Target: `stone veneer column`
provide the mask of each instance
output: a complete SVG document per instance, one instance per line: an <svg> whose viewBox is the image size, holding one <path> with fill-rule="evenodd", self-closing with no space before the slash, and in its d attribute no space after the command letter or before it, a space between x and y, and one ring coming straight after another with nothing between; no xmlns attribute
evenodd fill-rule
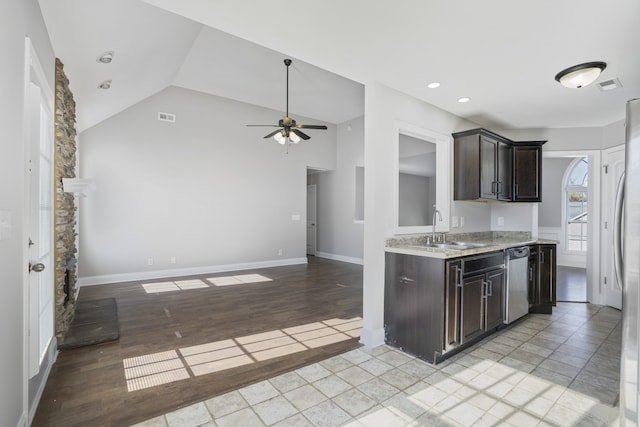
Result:
<svg viewBox="0 0 640 427"><path fill-rule="evenodd" d="M73 193L65 193L63 189L62 178L75 178L76 158L75 102L60 60L56 57L55 72L55 125L54 158L54 185L55 195L54 218L54 240L55 244L54 257L55 271L54 275L55 297L55 335L61 341L69 327L75 311L75 300L77 271L75 265L69 275L69 301L64 303L66 295L64 291L66 267L69 260L76 256L76 207Z"/></svg>

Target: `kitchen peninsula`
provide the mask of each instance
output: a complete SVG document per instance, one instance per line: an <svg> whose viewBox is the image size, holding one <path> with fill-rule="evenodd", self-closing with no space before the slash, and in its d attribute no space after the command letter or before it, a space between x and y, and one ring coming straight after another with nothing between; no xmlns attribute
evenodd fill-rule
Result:
<svg viewBox="0 0 640 427"><path fill-rule="evenodd" d="M437 244L429 243L426 234L390 238L385 241L385 339L386 343L432 363L437 363L503 327L505 323L504 314L509 302L509 295L505 291L509 279L508 268L505 251L511 248L527 247L529 252L526 274L526 302L530 312L549 313L555 304L556 256L556 241L533 239L529 232L481 232L446 235L447 243Z"/></svg>

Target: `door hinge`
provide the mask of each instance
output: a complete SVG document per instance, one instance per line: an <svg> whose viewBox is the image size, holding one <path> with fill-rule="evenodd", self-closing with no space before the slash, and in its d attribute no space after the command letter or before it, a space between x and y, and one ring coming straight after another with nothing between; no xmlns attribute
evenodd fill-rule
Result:
<svg viewBox="0 0 640 427"><path fill-rule="evenodd" d="M608 277L604 276L604 283L606 286L607 282L607 278Z"/></svg>
<svg viewBox="0 0 640 427"><path fill-rule="evenodd" d="M34 245L35 244L29 236L28 242L28 246L30 247Z"/></svg>
<svg viewBox="0 0 640 427"><path fill-rule="evenodd" d="M606 220L604 223L604 229L608 229L608 223Z"/></svg>
<svg viewBox="0 0 640 427"><path fill-rule="evenodd" d="M605 175L606 174L608 174L608 166L610 165L606 164L604 165L603 166Z"/></svg>

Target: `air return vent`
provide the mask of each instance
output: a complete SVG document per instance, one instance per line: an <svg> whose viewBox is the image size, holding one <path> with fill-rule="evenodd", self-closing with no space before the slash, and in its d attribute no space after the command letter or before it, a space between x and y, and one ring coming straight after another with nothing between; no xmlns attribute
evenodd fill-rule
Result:
<svg viewBox="0 0 640 427"><path fill-rule="evenodd" d="M176 121L176 117L175 114L168 113L162 112L158 112L158 120L161 121L169 122L173 123Z"/></svg>

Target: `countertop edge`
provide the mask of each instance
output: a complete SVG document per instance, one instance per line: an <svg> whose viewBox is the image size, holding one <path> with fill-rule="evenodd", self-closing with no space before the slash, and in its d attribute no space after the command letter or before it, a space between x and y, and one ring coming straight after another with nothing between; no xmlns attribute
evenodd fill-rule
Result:
<svg viewBox="0 0 640 427"><path fill-rule="evenodd" d="M558 244L558 241L545 239L534 240L518 242L500 243L490 243L489 246L462 250L447 250L435 248L414 246L399 246L393 247L389 246L385 246L385 252L427 257L442 259L456 258L466 256L505 250L511 248L535 244Z"/></svg>

